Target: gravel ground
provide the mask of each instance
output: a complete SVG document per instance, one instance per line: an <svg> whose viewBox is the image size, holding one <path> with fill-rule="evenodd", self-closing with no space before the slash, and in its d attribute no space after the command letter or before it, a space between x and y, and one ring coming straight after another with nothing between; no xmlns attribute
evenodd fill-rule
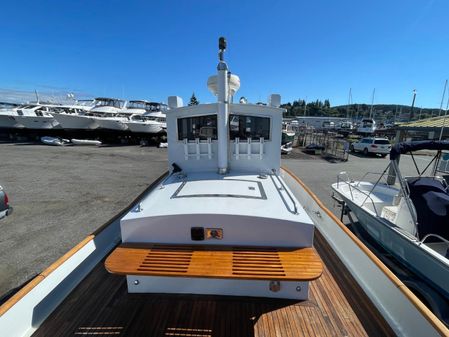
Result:
<svg viewBox="0 0 449 337"><path fill-rule="evenodd" d="M127 146L109 147L54 147L31 144L10 144L2 143L0 147L0 183L6 190L10 198L10 203L14 208L13 214L0 222L0 294L21 284L56 260L62 255L126 206L143 190L167 169L166 150L152 147ZM333 163L324 160L317 156L305 154L296 149L290 156L283 156L283 164L296 173L333 212L340 213L330 196L330 184L336 181L337 172L346 171L354 178L361 177L366 171L381 172L386 166L389 160L372 157L351 156L347 162ZM413 165L408 157L402 157L401 166L407 174L412 174ZM417 159L419 165L426 165L430 159L424 156Z"/></svg>

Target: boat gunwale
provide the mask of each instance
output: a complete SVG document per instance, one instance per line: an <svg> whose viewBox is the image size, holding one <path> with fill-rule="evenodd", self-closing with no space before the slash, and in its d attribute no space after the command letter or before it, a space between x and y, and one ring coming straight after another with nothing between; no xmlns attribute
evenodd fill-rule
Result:
<svg viewBox="0 0 449 337"><path fill-rule="evenodd" d="M46 268L27 283L5 302L0 307L0 318L18 302L34 289L41 282L65 262L79 251L90 242L101 232L118 219L123 216L147 193L159 184L170 172L166 171L154 181L146 188L130 203L118 213L87 236L62 256Z"/></svg>
<svg viewBox="0 0 449 337"><path fill-rule="evenodd" d="M294 173L284 166L280 167L289 175L309 194L318 205L345 233L367 256L384 274L405 296L411 303L442 336L449 336L449 330L416 296L392 271L385 266L375 254L364 245L362 241L343 224L337 216L330 211L312 191L309 187L304 184L301 179L297 177Z"/></svg>
<svg viewBox="0 0 449 337"><path fill-rule="evenodd" d="M414 295L409 288L396 277L351 231L327 208L304 182L298 178L295 174L284 166L280 168L293 178L316 203L365 254L404 295L412 304L438 332L443 336L449 336L449 331L443 323ZM152 183L141 193L126 207L121 211L80 242L30 281L0 307L0 318L18 302L30 292L48 276L56 270L61 265L96 237L102 231L132 208L144 195L150 191L166 177L170 173L166 171Z"/></svg>

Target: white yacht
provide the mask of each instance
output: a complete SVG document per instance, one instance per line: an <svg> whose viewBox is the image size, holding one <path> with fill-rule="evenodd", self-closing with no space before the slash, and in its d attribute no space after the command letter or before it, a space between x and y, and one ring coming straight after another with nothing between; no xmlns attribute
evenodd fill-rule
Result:
<svg viewBox="0 0 449 337"><path fill-rule="evenodd" d="M402 154L424 149L429 150L439 150L432 162L436 162L441 155L441 150L449 150L449 142L443 141L419 141L421 142L398 143L390 151L390 163L380 175L367 174L359 181L352 180L343 172L338 177L337 183L332 185L333 190L357 217L361 226L365 229L368 234L396 258L435 287L445 296L449 299L449 187L445 180L436 175L436 164L433 172L429 175L419 171L416 162L417 176L407 177L402 176L397 163L398 157ZM383 181L387 177L397 177L400 186L394 185L392 181ZM391 168L395 174L387 176L387 171ZM368 180L372 176L373 181Z"/></svg>
<svg viewBox="0 0 449 337"><path fill-rule="evenodd" d="M164 336L386 336L431 337L449 334L449 330L342 224L294 174L280 166L280 152L282 113L279 95L271 95L267 105L231 104L231 97L239 87L239 77L230 73L223 59L225 41L221 37L218 74L209 78L208 85L218 97L217 103L184 107L179 97L170 97L167 118L169 171L154 182L125 209L77 245L0 306L0 330L4 336L70 336L77 335ZM239 120L230 131L229 124L231 117Z"/></svg>
<svg viewBox="0 0 449 337"><path fill-rule="evenodd" d="M55 107L51 110L53 116L63 129L72 130L86 130L93 129L98 127L92 118L88 114L89 110L93 107L93 100L84 100L82 101L78 101L73 105L67 105Z"/></svg>
<svg viewBox="0 0 449 337"><path fill-rule="evenodd" d="M21 107L16 110L17 114L14 118L18 124L22 125L28 129L49 129L60 128L59 124L54 117L50 112L52 108L57 105L45 105L37 103L38 104L31 104Z"/></svg>
<svg viewBox="0 0 449 337"><path fill-rule="evenodd" d="M111 98L96 98L94 105L89 111L88 115L92 122L93 122L91 128L96 129L96 128L100 129L111 130L124 131L128 129L127 125L125 124L128 119L126 114L121 113L125 103L125 101L123 100Z"/></svg>
<svg viewBox="0 0 449 337"><path fill-rule="evenodd" d="M129 114L126 124L131 132L145 134L157 134L166 131L166 117L165 113L168 109L167 105L161 103L144 101L143 100L128 101L126 108L121 111Z"/></svg>
<svg viewBox="0 0 449 337"><path fill-rule="evenodd" d="M20 107L16 106L10 106L12 107L4 108L0 109L0 128L24 128L24 126L17 121L15 117L18 116L17 109Z"/></svg>
<svg viewBox="0 0 449 337"><path fill-rule="evenodd" d="M356 132L362 134L366 135L369 134L373 134L376 130L377 127L376 124L375 120L371 118L363 118L360 122L360 123L356 130L358 131Z"/></svg>

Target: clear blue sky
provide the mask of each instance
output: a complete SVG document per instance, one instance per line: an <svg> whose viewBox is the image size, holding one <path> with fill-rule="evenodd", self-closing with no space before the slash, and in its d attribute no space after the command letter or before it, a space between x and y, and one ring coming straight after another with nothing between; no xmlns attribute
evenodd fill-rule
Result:
<svg viewBox="0 0 449 337"><path fill-rule="evenodd" d="M449 0L384 0L244 1L118 1L108 0L46 1L2 1L0 24L0 88L18 90L71 91L94 96L108 96L165 101L168 95L178 95L188 100L193 90L201 102L214 101L206 86L207 77L215 72L217 61L217 38L222 35L228 39L227 60L231 70L240 76L242 83L237 96L245 96L251 101L265 100L269 93L281 93L284 102L306 97L310 100L329 98L332 105L346 104L348 97L348 90L352 88L354 102L370 103L372 90L376 88L376 103L410 104L412 91L415 87L418 93L416 106L439 107L444 81L449 75Z"/></svg>

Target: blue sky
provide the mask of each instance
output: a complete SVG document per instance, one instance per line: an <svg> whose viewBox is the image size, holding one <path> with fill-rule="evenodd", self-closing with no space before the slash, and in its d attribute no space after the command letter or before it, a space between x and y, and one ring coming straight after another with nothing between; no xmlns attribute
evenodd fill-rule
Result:
<svg viewBox="0 0 449 337"><path fill-rule="evenodd" d="M351 87L354 102L370 103L373 87L377 88L375 103L411 104L412 89L417 89L416 106L439 107L445 79L449 77L449 0L373 0L255 1L121 1L107 0L42 1L2 1L0 25L0 88L11 90L35 90L53 92L75 91L78 95L106 96L163 101L170 95L179 95L186 101L194 91L201 102L214 101L206 86L207 77L215 72L217 61L217 38L222 35L228 39L227 60L231 70L241 77L241 88L237 96L243 95L253 102L263 100L271 93L281 93L284 102L300 98L311 100L329 98L332 105L347 104L348 92Z"/></svg>

